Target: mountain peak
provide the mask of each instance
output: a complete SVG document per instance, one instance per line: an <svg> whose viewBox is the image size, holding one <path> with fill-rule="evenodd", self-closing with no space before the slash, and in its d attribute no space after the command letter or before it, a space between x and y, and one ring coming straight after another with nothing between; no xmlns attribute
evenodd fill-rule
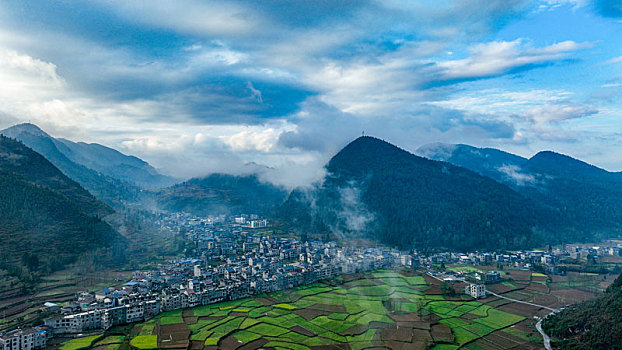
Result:
<svg viewBox="0 0 622 350"><path fill-rule="evenodd" d="M590 164L567 155L566 155L552 151L541 151L528 160L528 166L540 166L545 165L550 168L553 167L557 167L561 166L570 167L570 170L574 171L579 170L588 170L602 172L606 172L606 170L602 169Z"/></svg>
<svg viewBox="0 0 622 350"><path fill-rule="evenodd" d="M41 128L34 124L30 123L21 123L23 124L18 124L1 131L0 132L4 135L15 139L17 135L25 133L30 134L35 136L50 137L50 135L43 131Z"/></svg>

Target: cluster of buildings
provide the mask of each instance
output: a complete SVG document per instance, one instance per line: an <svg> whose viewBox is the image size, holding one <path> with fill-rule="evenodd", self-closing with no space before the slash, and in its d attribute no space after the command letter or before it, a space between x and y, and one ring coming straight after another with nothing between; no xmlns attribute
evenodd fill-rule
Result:
<svg viewBox="0 0 622 350"><path fill-rule="evenodd" d="M620 256L622 251L622 241L616 240L608 240L597 246L584 244L567 244L565 247L565 251L567 251L570 257L577 260L586 259L589 257L596 259L609 256Z"/></svg>
<svg viewBox="0 0 622 350"><path fill-rule="evenodd" d="M105 288L95 293L79 292L74 303L59 308L57 315L45 320L45 325L52 334L77 333L95 329L107 329L117 325L150 319L161 312L210 304L222 301L239 299L247 296L291 288L334 277L342 273L353 273L402 265L411 267L414 255L384 248L365 248L340 247L334 242L309 241L305 242L290 239L258 235L252 231L246 230L237 219L229 224L219 224L197 221L190 218L194 224L186 226L183 231L194 244L192 251L193 258L181 259L158 265L156 270L135 273L131 281L117 289Z"/></svg>
<svg viewBox="0 0 622 350"><path fill-rule="evenodd" d="M36 349L45 347L45 341L52 334L77 333L98 329L106 329L118 325L147 320L162 312L242 298L252 295L290 288L333 277L343 273L354 273L397 266L426 268L433 277L443 280L469 281L464 293L476 298L486 297L485 284L502 281L500 272L476 273L468 276L433 272L433 266L454 263L478 265L511 265L523 269L530 269L536 264L554 269L561 257L586 254L596 256L619 253L621 244L608 245L604 248L576 246L547 251L522 251L511 253L482 252L467 253L445 252L425 256L412 252L407 253L385 248L369 248L339 247L335 242L303 241L260 235L253 229L268 227L268 221L256 215L242 215L230 218L225 216L202 218L183 213L159 214L156 223L162 230L185 235L192 245L187 258L160 264L155 270L135 273L132 279L119 288L105 288L94 293L79 292L74 302L62 307L52 304L46 306L50 310L56 309L55 315L45 320L44 326L14 331L0 335L0 350Z"/></svg>

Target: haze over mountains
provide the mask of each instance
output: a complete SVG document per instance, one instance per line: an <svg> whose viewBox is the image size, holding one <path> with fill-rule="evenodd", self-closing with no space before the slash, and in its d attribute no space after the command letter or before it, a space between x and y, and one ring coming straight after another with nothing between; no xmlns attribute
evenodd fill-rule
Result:
<svg viewBox="0 0 622 350"><path fill-rule="evenodd" d="M505 184L524 196L552 208L563 219L557 229L563 229L568 238L581 239L587 233L606 233L611 230L618 231L622 226L622 203L619 199L622 195L622 173L610 172L565 155L549 151L542 151L528 159L495 149L474 147L466 145L450 145L434 144L422 147L416 152L429 158L449 162L489 177Z"/></svg>
<svg viewBox="0 0 622 350"><path fill-rule="evenodd" d="M119 203L126 200L136 200L140 187L147 188L157 188L166 186L176 183L174 179L160 174L151 166L137 157L125 155L113 149L97 144L90 144L54 138L33 124L26 123L14 126L1 131L0 134L19 140L29 147L41 154L67 175L78 182L96 196L110 204Z"/></svg>
<svg viewBox="0 0 622 350"><path fill-rule="evenodd" d="M124 203L147 204L149 209L189 212L198 215L256 213L275 218L287 227L297 232L330 235L341 239L367 238L403 248L418 246L467 249L524 247L567 240L586 240L622 231L622 174L609 172L564 155L546 151L528 159L495 149L458 145L433 144L422 147L417 151L420 157L374 137L363 137L356 139L335 155L326 166L327 175L321 182L289 192L283 188L263 181L256 175L239 176L223 174L212 174L203 178L196 178L168 187L174 180L160 174L146 162L100 145L80 143L54 138L32 124L21 124L0 132L24 142L101 200L122 208ZM28 166L20 176L28 178ZM86 199L91 194L77 191Z"/></svg>

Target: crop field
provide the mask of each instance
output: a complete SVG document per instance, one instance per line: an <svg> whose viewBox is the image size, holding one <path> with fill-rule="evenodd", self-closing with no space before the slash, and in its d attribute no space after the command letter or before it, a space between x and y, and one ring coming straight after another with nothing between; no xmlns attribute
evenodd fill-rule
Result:
<svg viewBox="0 0 622 350"><path fill-rule="evenodd" d="M497 297L475 300L460 295L452 297L442 295L439 281L429 276L408 271L377 271L367 274L349 275L323 282L243 299L164 313L149 321L111 330L106 335L91 339L92 344L87 344L88 340L70 340L61 344L63 349L83 347L101 350L133 349L269 349L317 350L322 349L465 349L542 349L542 340L535 328L535 316L547 315L548 311L538 307L519 304ZM568 288L568 277L532 275L529 271L512 270L505 274L505 282L488 286L509 297L554 307L592 297L588 292ZM588 276L593 285L600 285L603 276ZM459 290L465 285L458 283L454 287ZM569 280L579 282L579 277L573 276ZM588 283L586 276L582 283Z"/></svg>
<svg viewBox="0 0 622 350"><path fill-rule="evenodd" d="M128 334L127 343L135 349L163 348L168 349L349 349L381 348L394 349L454 349L481 341L490 344L489 338L511 344L517 348L539 348L539 339L531 337L531 330L514 327L527 317L497 309L482 302L463 297L447 298L441 295L438 281L412 272L377 271L369 274L349 276L343 278L249 298L165 313L145 323L134 325Z"/></svg>

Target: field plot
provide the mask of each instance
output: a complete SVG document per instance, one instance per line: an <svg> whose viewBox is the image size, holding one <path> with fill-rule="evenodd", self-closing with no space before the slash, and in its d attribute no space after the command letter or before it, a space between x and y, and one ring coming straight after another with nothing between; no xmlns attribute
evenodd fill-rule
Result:
<svg viewBox="0 0 622 350"><path fill-rule="evenodd" d="M317 283L288 290L188 309L166 312L147 322L114 329L105 335L62 342L62 349L92 348L96 350L141 349L268 349L320 350L327 349L484 349L543 349L542 340L535 328L535 316L545 316L549 311L536 306L530 306L495 297L476 300L462 296L442 296L440 281L411 271L376 271L372 273L351 275L324 283ZM607 276L591 275L550 276L533 274L529 271L508 270L504 282L488 286L505 296L553 307L557 307L594 297L604 281L613 280Z"/></svg>
<svg viewBox="0 0 622 350"><path fill-rule="evenodd" d="M525 317L515 313L499 310L484 303L461 297L446 298L438 293L440 283L409 271L377 271L371 274L348 276L341 285L318 283L285 291L266 294L244 299L164 313L149 322L135 325L126 333L125 343L135 349L291 349L300 350L381 348L390 349L454 349L479 342L485 345L494 341L505 344L539 346L528 335L517 329L511 334L504 331L524 321ZM103 349L110 345L118 349L124 339L109 337L94 342L93 348Z"/></svg>

